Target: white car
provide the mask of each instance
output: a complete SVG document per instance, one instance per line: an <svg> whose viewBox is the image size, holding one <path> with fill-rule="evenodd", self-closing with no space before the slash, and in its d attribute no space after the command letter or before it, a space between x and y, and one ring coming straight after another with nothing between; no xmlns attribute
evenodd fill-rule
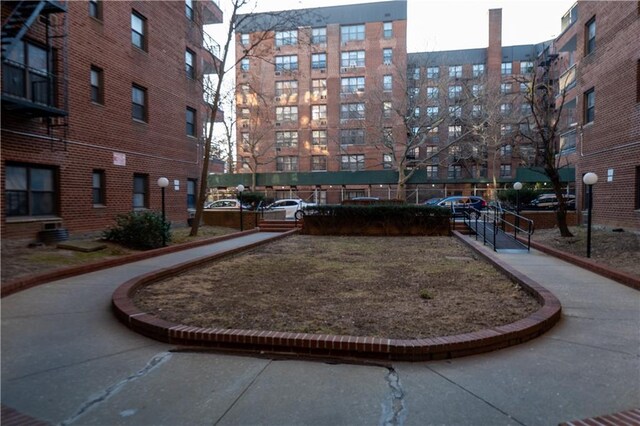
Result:
<svg viewBox="0 0 640 426"><path fill-rule="evenodd" d="M215 201L206 204L204 209L215 210L221 210L240 209L240 202L236 199L223 199ZM247 209L250 207L244 204L243 205L243 209Z"/></svg>
<svg viewBox="0 0 640 426"><path fill-rule="evenodd" d="M285 211L285 218L288 219L300 218L300 214L296 215L297 212L302 210L304 207L313 206L316 204L312 203L308 203L300 199L282 199L276 201L267 207L268 210Z"/></svg>

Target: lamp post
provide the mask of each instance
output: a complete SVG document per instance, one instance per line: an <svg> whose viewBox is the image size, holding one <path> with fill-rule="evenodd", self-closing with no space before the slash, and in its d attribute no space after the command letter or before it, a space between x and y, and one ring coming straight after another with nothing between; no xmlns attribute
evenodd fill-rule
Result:
<svg viewBox="0 0 640 426"><path fill-rule="evenodd" d="M514 183L513 187L516 192L516 217L514 234L517 234L517 231L519 227L519 210L520 206L519 201L519 193L523 186L521 182L520 183L519 181Z"/></svg>
<svg viewBox="0 0 640 426"><path fill-rule="evenodd" d="M245 189L244 185L240 184L236 187L239 195L240 213L240 231L243 231L243 208L242 197L242 193Z"/></svg>
<svg viewBox="0 0 640 426"><path fill-rule="evenodd" d="M587 234L587 258L591 258L591 239L592 217L592 199L593 187L597 182L598 178L597 174L591 172L587 172L583 177L583 182L587 187L587 207L588 211Z"/></svg>
<svg viewBox="0 0 640 426"><path fill-rule="evenodd" d="M157 181L158 186L161 188L161 193L162 215L162 221L163 225L162 234L162 246L165 247L166 245L166 222L165 199L165 189L169 184L169 180L165 177L160 177Z"/></svg>

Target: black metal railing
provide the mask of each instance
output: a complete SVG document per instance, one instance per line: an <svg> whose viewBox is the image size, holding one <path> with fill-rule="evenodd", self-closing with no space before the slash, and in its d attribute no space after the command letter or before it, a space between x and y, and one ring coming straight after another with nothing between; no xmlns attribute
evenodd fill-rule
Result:
<svg viewBox="0 0 640 426"><path fill-rule="evenodd" d="M9 60L5 60L2 64L2 94L24 99L31 102L52 107L56 107L56 76L43 70L28 67L22 64Z"/></svg>
<svg viewBox="0 0 640 426"><path fill-rule="evenodd" d="M527 251L530 251L531 236L534 231L534 222L529 219L514 212L507 212L515 218L513 223L505 218L505 211L499 206L488 206L486 210L478 210L472 207L463 212L462 216L465 224L470 228L475 230L476 241L481 233L484 245L490 244L495 252L497 249L497 237L501 231L505 236L510 236L510 232L513 231L513 237L514 241L518 241L518 233L526 235L527 243ZM487 239L487 232L489 229L491 236ZM506 231L509 230L509 235Z"/></svg>

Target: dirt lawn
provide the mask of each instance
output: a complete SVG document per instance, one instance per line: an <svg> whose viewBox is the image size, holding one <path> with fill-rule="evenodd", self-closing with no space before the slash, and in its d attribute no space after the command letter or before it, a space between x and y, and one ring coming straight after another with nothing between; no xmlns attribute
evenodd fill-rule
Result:
<svg viewBox="0 0 640 426"><path fill-rule="evenodd" d="M408 339L458 334L510 323L527 316L540 307L535 300L452 237L325 237L296 235L151 285L140 290L134 300L141 309L173 322L202 327L246 329L381 337Z"/></svg>

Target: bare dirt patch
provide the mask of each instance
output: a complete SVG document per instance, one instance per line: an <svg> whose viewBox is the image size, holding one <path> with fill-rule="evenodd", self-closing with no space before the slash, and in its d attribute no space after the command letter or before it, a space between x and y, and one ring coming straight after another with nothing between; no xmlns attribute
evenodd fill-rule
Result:
<svg viewBox="0 0 640 426"><path fill-rule="evenodd" d="M539 308L538 303L516 285L451 237L325 237L296 235L145 287L136 294L135 302L139 308L172 322L201 327L265 330L411 339L465 333L513 322L527 316Z"/></svg>

